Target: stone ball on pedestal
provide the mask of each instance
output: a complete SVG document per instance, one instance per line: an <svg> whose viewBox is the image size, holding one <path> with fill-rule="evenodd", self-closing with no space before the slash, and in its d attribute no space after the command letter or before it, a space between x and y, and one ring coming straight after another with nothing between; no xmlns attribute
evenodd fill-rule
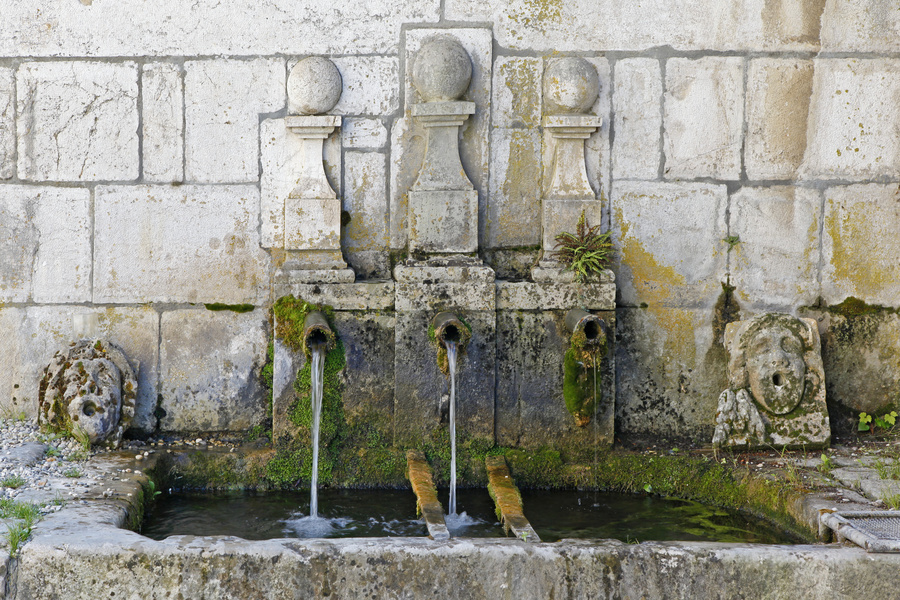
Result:
<svg viewBox="0 0 900 600"><path fill-rule="evenodd" d="M543 81L546 112L550 114L557 113L585 113L591 108L598 97L600 88L599 78L595 67L585 59L576 57L567 57L554 62L545 72Z"/></svg>
<svg viewBox="0 0 900 600"><path fill-rule="evenodd" d="M287 81L287 86L289 101L289 109L292 114L311 115L324 113L329 111L337 104L342 92L342 79L339 71L332 61L326 58L317 56L311 56L300 61L293 67Z"/></svg>
<svg viewBox="0 0 900 600"><path fill-rule="evenodd" d="M424 101L428 102L439 101L455 101L462 97L468 88L472 74L472 65L469 55L459 42L450 38L438 38L428 42L421 47L415 58L412 73L412 82Z"/></svg>

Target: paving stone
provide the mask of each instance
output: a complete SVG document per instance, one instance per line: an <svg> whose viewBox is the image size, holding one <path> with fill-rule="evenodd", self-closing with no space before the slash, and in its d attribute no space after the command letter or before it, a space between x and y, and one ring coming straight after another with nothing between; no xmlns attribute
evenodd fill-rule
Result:
<svg viewBox="0 0 900 600"><path fill-rule="evenodd" d="M807 145L807 122L812 91L813 63L807 60L763 58L749 61L747 92L747 118L748 126L745 155L747 176L752 180L783 179L795 179Z"/></svg>
<svg viewBox="0 0 900 600"><path fill-rule="evenodd" d="M612 199L612 235L616 252L614 259L617 263L617 283L620 305L637 306L641 304L672 306L712 306L721 291L721 283L726 281L726 229L725 218L727 195L725 185L677 183L658 183L623 181L616 183Z"/></svg>
<svg viewBox="0 0 900 600"><path fill-rule="evenodd" d="M178 66L168 63L151 63L143 66L142 73L142 86L143 168L144 180L152 182L167 182L182 181L184 150L183 84L182 73Z"/></svg>
<svg viewBox="0 0 900 600"><path fill-rule="evenodd" d="M220 4L201 3L188 7L180 0L162 0L154 4L151 11L142 0L124 0L112 3L93 0L48 5L42 0L23 0L4 7L4 17L0 25L0 56L167 56L353 54L396 54L402 24L439 21L440 0L384 0L370 4L361 4L355 0L336 0L327 4L304 3L287 6L281 0L262 0L250 4L228 0Z"/></svg>
<svg viewBox="0 0 900 600"><path fill-rule="evenodd" d="M259 193L255 186L186 186L102 186L97 188L95 202L94 276L94 302L159 302L256 303L267 295L268 257L259 247L258 220Z"/></svg>
<svg viewBox="0 0 900 600"><path fill-rule="evenodd" d="M8 185L2 187L0 209L0 244L0 302L86 302L91 300L91 211L90 192L86 189Z"/></svg>
<svg viewBox="0 0 900 600"><path fill-rule="evenodd" d="M12 178L16 171L14 159L16 147L15 120L15 79L14 72L11 68L0 67L0 180Z"/></svg>
<svg viewBox="0 0 900 600"><path fill-rule="evenodd" d="M615 62L615 92L613 97L615 116L615 138L612 157L614 178L656 179L659 171L661 144L660 144L662 81L659 60L646 58L630 58Z"/></svg>
<svg viewBox="0 0 900 600"><path fill-rule="evenodd" d="M742 308L762 312L791 312L797 306L814 304L820 292L817 278L819 259L819 234L821 198L818 190L788 186L778 186L766 188L743 188L732 196L730 211L730 235L739 237L740 241L730 252L730 266L731 284L736 287L736 294Z"/></svg>
<svg viewBox="0 0 900 600"><path fill-rule="evenodd" d="M897 177L900 172L900 83L894 75L900 67L900 60L896 59L818 59L814 61L813 96L810 108L809 138L801 174L811 178L862 181L882 176Z"/></svg>
<svg viewBox="0 0 900 600"><path fill-rule="evenodd" d="M285 78L285 62L281 59L258 59L248 60L214 60L190 61L185 64L185 130L185 178L191 182L231 183L253 182L259 179L259 114L283 109L286 105Z"/></svg>
<svg viewBox="0 0 900 600"><path fill-rule="evenodd" d="M160 430L165 431L233 431L248 430L265 419L266 392L261 384L260 371L265 361L268 341L265 313L260 309L241 314L229 311L213 311L201 309L168 311L162 314L160 368L162 385L160 407L164 414L160 420Z"/></svg>
<svg viewBox="0 0 900 600"><path fill-rule="evenodd" d="M17 120L18 174L20 179L40 181L73 181L132 180L138 177L138 89L136 64L73 61L26 63L20 66L17 73Z"/></svg>
<svg viewBox="0 0 900 600"><path fill-rule="evenodd" d="M670 178L687 178L710 177L718 179L739 179L741 167L741 145L743 122L743 59L736 57L706 57L698 59L673 58L666 62L666 89L664 106L665 124L664 146L665 154L665 177Z"/></svg>
<svg viewBox="0 0 900 600"><path fill-rule="evenodd" d="M896 276L897 265L900 260L900 239L896 234L896 225L900 220L900 201L896 184L859 184L855 185L828 188L825 192L825 204L823 238L822 296L827 304L838 304L851 295L870 304L894 306L900 293L900 283Z"/></svg>

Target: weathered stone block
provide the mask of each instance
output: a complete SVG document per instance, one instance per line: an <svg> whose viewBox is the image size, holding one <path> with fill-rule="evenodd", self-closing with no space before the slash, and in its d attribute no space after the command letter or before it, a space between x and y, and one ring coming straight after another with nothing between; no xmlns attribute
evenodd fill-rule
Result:
<svg viewBox="0 0 900 600"><path fill-rule="evenodd" d="M17 104L18 174L20 179L43 181L50 180L72 181L131 180L138 178L138 97L137 65L131 63L70 62L24 63L17 71Z"/></svg>
<svg viewBox="0 0 900 600"><path fill-rule="evenodd" d="M731 5L724 11L719 3L678 1L674 4L662 2L623 3L610 0L588 3L536 3L530 0L510 0L488 3L471 0L447 0L444 17L453 21L492 21L499 46L504 48L550 52L590 52L598 49L634 51L665 45L680 50L754 50L771 52L777 50L818 51L819 23L825 0L791 0L763 5L758 2L747 2Z"/></svg>
<svg viewBox="0 0 900 600"><path fill-rule="evenodd" d="M454 253L467 253L476 252L478 245L478 231L472 226L478 219L478 193L474 191L418 191L412 190L408 194L410 208L409 231L411 251Z"/></svg>
<svg viewBox="0 0 900 600"><path fill-rule="evenodd" d="M262 173L260 181L261 197L260 201L262 218L261 233L262 246L267 248L284 247L285 225L285 203L302 172L303 142L301 138L286 128L284 119L266 119L260 126L260 138ZM339 128L324 141L323 157L326 176L329 184L340 198L341 192L341 131Z"/></svg>
<svg viewBox="0 0 900 600"><path fill-rule="evenodd" d="M618 267L617 280L621 304L632 306L642 304L676 306L711 306L720 292L720 284L726 280L726 244L723 240L727 235L725 218L727 199L726 186L707 184L648 183L624 181L617 183L612 201L613 223L612 229Z"/></svg>
<svg viewBox="0 0 900 600"><path fill-rule="evenodd" d="M169 302L256 303L266 296L265 286L268 270L268 257L259 247L257 214L259 203L258 190L253 186L140 186L132 187L102 186L97 188L95 201L94 276L94 301L99 303L114 302ZM192 223L189 229L183 223Z"/></svg>
<svg viewBox="0 0 900 600"><path fill-rule="evenodd" d="M472 311L492 311L496 305L496 294L494 280L494 273L489 267L448 267L404 266L396 266L394 273L395 282L395 306L397 311L419 311L461 309Z"/></svg>
<svg viewBox="0 0 900 600"><path fill-rule="evenodd" d="M86 302L91 300L91 204L89 190L70 188L57 188L9 185L2 188L3 200L0 207L0 302L24 302L31 300L50 303Z"/></svg>
<svg viewBox="0 0 900 600"><path fill-rule="evenodd" d="M622 435L657 436L664 439L690 438L707 445L712 438L718 396L727 384L726 375L727 356L721 338L725 323L717 319L711 309L670 308L652 304L646 308L630 308L617 310L616 357L617 378L616 383L616 431Z"/></svg>
<svg viewBox="0 0 900 600"><path fill-rule="evenodd" d="M287 198L284 205L285 225L285 247L290 249L313 250L340 250L340 200L335 198Z"/></svg>
<svg viewBox="0 0 900 600"><path fill-rule="evenodd" d="M539 127L541 123L543 61L539 58L515 57L498 57L494 65L492 88L492 123L495 128L526 129Z"/></svg>
<svg viewBox="0 0 900 600"><path fill-rule="evenodd" d="M153 63L142 66L142 82L143 172L145 180L151 182L171 182L183 180L184 136L184 122L183 109L184 105L182 72L176 65L165 63Z"/></svg>
<svg viewBox="0 0 900 600"><path fill-rule="evenodd" d="M162 385L160 391L160 430L165 431L242 431L260 423L265 417L266 392L261 384L260 371L266 360L267 337L265 315L258 310L242 314L229 311L201 310L172 310L162 314L160 368Z"/></svg>
<svg viewBox="0 0 900 600"><path fill-rule="evenodd" d="M334 63L339 68L343 84L342 94L337 104L329 113L341 115L368 115L379 116L394 113L399 107L399 58L388 56L349 56L334 59Z"/></svg>
<svg viewBox="0 0 900 600"><path fill-rule="evenodd" d="M56 351L62 349L77 338L73 325L73 316L93 311L98 317L98 334L121 347L138 368L138 391L135 416L132 426L138 430L147 433L153 430L156 422L154 412L156 406L159 338L158 315L153 309L146 307L135 308L121 307L91 311L82 306L46 306L38 307L0 309L0 330L7 333L6 343L0 347L0 358L6 366L0 373L0 411L13 416L23 414L31 419L37 415L38 387L42 372Z"/></svg>
<svg viewBox="0 0 900 600"><path fill-rule="evenodd" d="M820 291L817 279L819 259L820 194L817 190L786 186L765 188L743 188L732 196L730 211L730 234L740 239L730 252L730 278L741 307L758 311L789 311L798 306L815 303Z"/></svg>
<svg viewBox="0 0 900 600"><path fill-rule="evenodd" d="M588 310L614 310L616 290L612 272L608 270L601 276L603 283L582 284L553 282L553 283L507 282L500 281L496 283L497 296L496 300L498 310L567 310L577 307L582 307Z"/></svg>
<svg viewBox="0 0 900 600"><path fill-rule="evenodd" d="M15 129L15 78L13 69L2 67L0 71L0 180L12 178L16 171L15 164L16 134Z"/></svg>
<svg viewBox="0 0 900 600"><path fill-rule="evenodd" d="M750 60L747 87L747 119L748 125L745 156L745 164L748 177L752 180L781 179L795 179L807 145L807 125L813 76L813 62L807 60L762 58Z"/></svg>
<svg viewBox="0 0 900 600"><path fill-rule="evenodd" d="M391 248L406 247L408 228L408 191L416 181L425 153L425 128L411 116L412 106L421 103L422 99L412 82L412 70L418 50L426 43L437 37L452 37L462 45L472 61L472 75L470 85L462 100L475 102L476 112L466 122L459 140L461 162L466 175L479 193L478 224L482 229L486 220L486 192L490 163L490 147L492 55L493 36L488 28L454 28L450 29L405 29L403 40L406 70L400 83L405 87L403 116L395 121L391 134L391 174L390 178Z"/></svg>
<svg viewBox="0 0 900 600"><path fill-rule="evenodd" d="M309 303L328 306L338 311L381 311L394 309L394 291L395 287L393 281L344 284L309 284L275 285L274 295L277 299L287 295L292 295Z"/></svg>
<svg viewBox="0 0 900 600"><path fill-rule="evenodd" d="M738 179L740 175L743 119L743 59L736 57L706 57L698 59L673 58L666 62L666 91L664 104L665 126L664 146L665 152L665 175L670 178L712 177L719 179Z"/></svg>
<svg viewBox="0 0 900 600"><path fill-rule="evenodd" d="M355 149L383 149L387 142L387 130L383 121L377 118L343 118L341 136L344 147Z"/></svg>
<svg viewBox="0 0 900 600"><path fill-rule="evenodd" d="M826 189L822 247L823 263L821 275L823 300L829 304L838 304L850 295L871 304L896 306L900 295L900 283L896 275L897 265L900 260L900 239L896 234L896 223L900 222L900 204L896 185L861 184L842 187L834 187Z"/></svg>
<svg viewBox="0 0 900 600"><path fill-rule="evenodd" d="M615 380L614 347L610 333L607 355L597 373L597 396L596 413L591 423L582 427L576 425L574 417L567 409L563 393L563 371L564 355L570 344L571 335L564 323L565 310L543 311L501 311L497 313L497 359L498 381L496 411L496 432L498 445L535 448L545 446L560 448L569 459L590 452L592 448L611 445L613 441L613 422L615 410ZM610 311L599 314L610 328L610 332L615 332L615 314Z"/></svg>
<svg viewBox="0 0 900 600"><path fill-rule="evenodd" d="M821 43L823 51L836 52L854 52L895 53L900 51L900 19L894 3L877 0L843 0L826 2L821 27Z"/></svg>
<svg viewBox="0 0 900 600"><path fill-rule="evenodd" d="M505 247L538 246L541 239L541 138L536 128L522 129L494 129L492 141L492 170L490 184L490 202L488 206L488 221L485 225L487 246L492 248Z"/></svg>
<svg viewBox="0 0 900 600"><path fill-rule="evenodd" d="M396 338L395 355L394 419L395 445L415 447L428 437L436 434L439 429L448 428L447 417L442 415L444 406L449 408L450 381L448 375L442 373L438 365L436 344L428 337L429 326L438 311L426 310L397 312L395 334ZM456 428L458 439L477 438L492 440L494 435L495 333L495 312L467 310L455 313L471 326L472 336L465 350L459 354L456 378Z"/></svg>
<svg viewBox="0 0 900 600"><path fill-rule="evenodd" d="M657 179L661 153L660 133L662 120L661 108L662 88L661 66L658 60L646 58L631 58L618 61L615 68L615 91L614 100L615 122L615 138L612 157L613 175L618 178Z"/></svg>
<svg viewBox="0 0 900 600"><path fill-rule="evenodd" d="M809 139L801 173L809 178L868 180L877 177L896 177L900 169L900 107L897 100L900 96L900 82L894 76L900 66L900 59L819 59L814 61L813 93L809 121Z"/></svg>
<svg viewBox="0 0 900 600"><path fill-rule="evenodd" d="M283 59L255 59L251 60L218 60L190 61L185 64L185 128L185 176L188 181L220 183L254 182L259 178L259 154L258 149L259 113L281 110L286 104L285 89L285 65Z"/></svg>
<svg viewBox="0 0 900 600"><path fill-rule="evenodd" d="M243 56L266 54L396 54L401 24L439 21L439 1L390 0L374 5L362 6L350 0L338 0L327 5L306 3L286 9L284 4L269 0L253 4L201 5L187 10L182 2L167 0L158 4L149 12L141 2L129 0L112 5L97 3L46 7L37 0L30 0L9 7L0 31L0 54L7 56L203 56L220 55Z"/></svg>
<svg viewBox="0 0 900 600"><path fill-rule="evenodd" d="M384 154L373 152L349 152L344 153L344 193L343 206L350 218L349 222L342 230L342 245L352 254L358 251L373 251L386 248L388 243L387 225L389 218L387 211L387 160Z"/></svg>

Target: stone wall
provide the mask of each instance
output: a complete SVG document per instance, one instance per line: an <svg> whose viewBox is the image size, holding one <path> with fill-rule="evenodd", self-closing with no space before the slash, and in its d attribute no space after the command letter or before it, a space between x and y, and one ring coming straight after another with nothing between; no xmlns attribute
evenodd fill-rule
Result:
<svg viewBox="0 0 900 600"><path fill-rule="evenodd" d="M0 347L0 407L33 415L39 374L55 350L73 338L73 314L98 312L102 332L140 362L137 425L142 429L243 429L265 418L264 395L258 376L265 353L273 274L283 259L270 201L291 184L281 119L288 115L286 77L297 60L311 54L331 57L343 76L343 96L333 111L344 123L325 145L326 171L351 220L343 229L344 256L361 279L390 278L391 260L406 249L406 191L415 179L424 141L411 120L411 54L430 36L449 33L460 41L473 59L473 81L464 99L476 102L476 113L462 129L462 162L478 193L480 253L502 278L526 275L540 248L540 197L548 166L548 138L542 128L542 73L557 56L582 55L597 67L602 91L592 110L604 124L587 142L588 174L601 202L592 218L612 230L617 252L617 427L620 433L710 438L717 396L725 386L722 332L726 321L771 309L820 318L830 399L835 410L877 410L900 395L900 323L894 311L870 307L850 314L833 309L849 297L885 307L898 306L900 123L900 5L894 0L792 0L597 2L514 0L400 0L287 3L282 0L193 4L164 0L149 10L138 0L4 1L0 23L0 328L7 342ZM208 311L212 303L255 306L251 312Z"/></svg>

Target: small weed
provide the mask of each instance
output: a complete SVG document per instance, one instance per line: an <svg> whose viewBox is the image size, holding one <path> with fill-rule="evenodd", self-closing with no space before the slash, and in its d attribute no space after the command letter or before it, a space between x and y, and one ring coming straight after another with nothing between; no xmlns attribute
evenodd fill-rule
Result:
<svg viewBox="0 0 900 600"><path fill-rule="evenodd" d="M892 494L888 493L884 493L881 498L884 503L892 510L896 510L900 509L900 494L896 493Z"/></svg>
<svg viewBox="0 0 900 600"><path fill-rule="evenodd" d="M59 495L58 495L51 501L52 505L57 506L63 507L67 504L67 500L63 497Z"/></svg>
<svg viewBox="0 0 900 600"><path fill-rule="evenodd" d="M71 478L75 478L82 477L83 473L80 469L76 467L72 467L65 471L64 470L63 476Z"/></svg>
<svg viewBox="0 0 900 600"><path fill-rule="evenodd" d="M728 246L727 252L729 252L735 248L740 242L740 239L738 235L733 235L725 237L723 240Z"/></svg>
<svg viewBox="0 0 900 600"><path fill-rule="evenodd" d="M253 442L259 439L264 438L268 440L270 436L270 432L262 425L254 425L248 433L248 441Z"/></svg>
<svg viewBox="0 0 900 600"><path fill-rule="evenodd" d="M45 453L47 456L54 457L61 457L62 455L61 451L57 448L52 446L49 446L46 451Z"/></svg>
<svg viewBox="0 0 900 600"><path fill-rule="evenodd" d="M564 232L556 236L553 256L575 274L575 282L586 283L592 276L599 275L609 263L612 255L612 244L609 232L603 234L599 233L600 225L590 226L586 219L585 212L582 211L575 233Z"/></svg>
<svg viewBox="0 0 900 600"><path fill-rule="evenodd" d="M19 475L7 477L0 481L0 486L12 489L16 489L21 487L26 484L26 480Z"/></svg>
<svg viewBox="0 0 900 600"><path fill-rule="evenodd" d="M870 431L874 433L876 427L885 432L891 430L895 426L897 417L900 416L895 410L880 416L874 416L863 412L859 413L858 424L857 431L864 432Z"/></svg>
<svg viewBox="0 0 900 600"><path fill-rule="evenodd" d="M154 499L163 492L156 489L156 483L152 480L148 480L148 493L149 497Z"/></svg>
<svg viewBox="0 0 900 600"><path fill-rule="evenodd" d="M9 551L11 556L16 556L20 547L25 543L30 535L32 527L25 523L19 522L8 526L6 537L9 545Z"/></svg>
<svg viewBox="0 0 900 600"><path fill-rule="evenodd" d="M886 462L880 459L876 459L872 464L873 468L878 472L880 479L900 480L900 462L896 461L892 461Z"/></svg>
<svg viewBox="0 0 900 600"><path fill-rule="evenodd" d="M825 474L829 474L835 467L833 461L824 453L822 453L820 458L822 462L816 467L819 471Z"/></svg>

